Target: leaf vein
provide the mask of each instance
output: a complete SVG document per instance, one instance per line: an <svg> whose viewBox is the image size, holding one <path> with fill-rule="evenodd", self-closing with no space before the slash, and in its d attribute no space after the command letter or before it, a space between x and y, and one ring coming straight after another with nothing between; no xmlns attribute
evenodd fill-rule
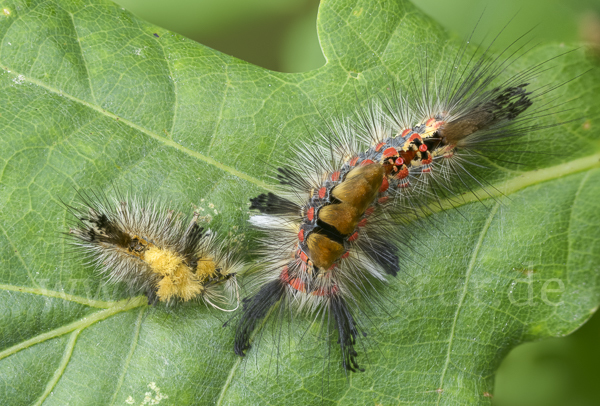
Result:
<svg viewBox="0 0 600 406"><path fill-rule="evenodd" d="M217 121L215 125L214 131L211 137L211 141L208 147L207 154L210 154L213 146L214 141L216 140L219 128L223 120L223 115L224 107L226 103L228 96L229 90L231 86L231 83L228 72L229 72L229 67L230 66L226 65L226 70L224 74L227 79L225 86L225 91L224 89L222 100L217 117Z"/></svg>
<svg viewBox="0 0 600 406"><path fill-rule="evenodd" d="M6 239L10 245L11 249L15 254L16 257L18 258L22 265L25 269L29 277L29 278L35 286L39 286L32 274L24 259L16 248L12 241L6 232L6 231L2 225L0 225L0 229L4 235Z"/></svg>
<svg viewBox="0 0 600 406"><path fill-rule="evenodd" d="M573 200L570 206L570 210L568 223L565 238L566 236L568 249L567 250L567 257L565 262L566 266L567 276L568 277L571 254L573 249L573 240L571 237L571 229L573 222L573 216L575 212L574 208L577 201L584 186L591 175L591 171L588 171L582 178L579 184L576 192L573 198Z"/></svg>
<svg viewBox="0 0 600 406"><path fill-rule="evenodd" d="M147 308L141 308L137 319L134 332L134 336L131 345L130 350L124 363L122 372L120 376L110 403L111 406L115 404L118 393L124 381L126 373L130 364L134 352L137 346L139 339L139 333L141 329L143 315L146 309Z"/></svg>
<svg viewBox="0 0 600 406"><path fill-rule="evenodd" d="M441 373L440 382L438 386L438 397L436 405L440 404L441 397L443 393L443 385L446 373L451 362L451 355L457 322L468 291L469 280L473 270L480 250L483 244L483 241L496 214L500 206L500 202L497 202L491 210L481 231L477 242L474 248L467 268L463 285L463 290L456 309L448 341L448 348L445 363Z"/></svg>
<svg viewBox="0 0 600 406"><path fill-rule="evenodd" d="M82 329L76 329L71 335L67 343L63 356L59 365L52 378L48 383L43 393L34 404L34 406L38 406L41 405L52 391L62 376L71 358L73 350L75 346L78 337Z"/></svg>
<svg viewBox="0 0 600 406"><path fill-rule="evenodd" d="M383 61L379 52L371 47L370 44L365 41L362 36L361 33L357 32L353 25L335 10L331 9L332 12L337 15L356 36L366 47L369 51L370 50L377 59L379 63L386 71L391 77L395 77L393 73L387 65L383 63ZM355 72L348 69L344 67L347 72ZM388 39L388 43L391 38L391 35Z"/></svg>
<svg viewBox="0 0 600 406"><path fill-rule="evenodd" d="M65 10L66 13L70 16L76 38L79 48L83 65L84 66L92 99L93 104L97 104L92 84L87 62L85 57L81 43L81 38L78 33L74 18L74 14L71 13Z"/></svg>

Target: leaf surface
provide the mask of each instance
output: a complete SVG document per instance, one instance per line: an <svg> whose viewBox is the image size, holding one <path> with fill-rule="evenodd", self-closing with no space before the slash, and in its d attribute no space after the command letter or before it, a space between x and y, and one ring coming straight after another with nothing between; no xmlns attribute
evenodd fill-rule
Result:
<svg viewBox="0 0 600 406"><path fill-rule="evenodd" d="M551 154L519 154L511 159L524 165L494 161L479 174L495 197L465 195L459 209L440 211L422 222L420 236L402 274L382 293L387 306L375 309L367 324L365 372L344 377L335 344L329 349L301 317L288 329L265 328L244 362L232 353L232 330L220 328L227 317L190 303L176 308L148 307L144 298L125 299L121 287L105 286L69 248L59 233L67 230L67 213L59 201L72 202L77 189L109 191L115 186L182 205L199 207L251 247L252 241L246 225L248 198L273 187L269 165L295 162L293 147L310 138L305 129L322 124L322 116L351 114L357 107L357 94L375 94L417 73L426 58L431 72L440 72L457 55L458 47L438 26L405 1L323 0L317 23L326 65L311 72L290 74L267 71L141 21L109 1L22 1L6 0L0 14L0 383L0 404L74 405L141 404L146 394L161 404L490 404L494 370L510 348L524 341L567 334L580 326L599 305L600 134L597 128L599 77L594 70L570 82L590 67L581 50L551 61L552 67L534 79L538 85L567 82L542 100L567 106L540 121L540 126L566 122L534 133ZM506 75L562 54L567 48L552 45L534 48L508 69Z"/></svg>

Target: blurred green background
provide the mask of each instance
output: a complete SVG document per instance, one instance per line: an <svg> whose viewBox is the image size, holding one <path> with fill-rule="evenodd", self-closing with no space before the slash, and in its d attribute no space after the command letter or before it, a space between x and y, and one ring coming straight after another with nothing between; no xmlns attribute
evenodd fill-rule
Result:
<svg viewBox="0 0 600 406"><path fill-rule="evenodd" d="M286 72L299 72L317 68L325 63L318 41L315 25L319 0L117 0L116 2L145 20L186 36L212 48L269 69ZM521 345L511 351L499 368L493 402L497 406L517 406L600 405L600 394L596 386L600 381L600 315L596 314L589 322L570 336ZM593 41L600 47L600 0L414 0L415 4L450 30L467 38L480 19L474 40L478 41L496 34L513 18L497 46L501 47L530 28L535 27L535 37L541 41L575 42L582 38Z"/></svg>

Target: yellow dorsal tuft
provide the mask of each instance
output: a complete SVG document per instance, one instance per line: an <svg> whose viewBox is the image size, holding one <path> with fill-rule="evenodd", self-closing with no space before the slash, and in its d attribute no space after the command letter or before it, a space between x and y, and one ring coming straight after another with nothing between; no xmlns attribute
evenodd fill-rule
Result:
<svg viewBox="0 0 600 406"><path fill-rule="evenodd" d="M159 281L157 295L161 301L168 301L173 298L178 298L187 301L192 299L201 294L203 290L201 278L194 274L193 270L185 264L183 257L171 251L153 246L144 253L144 259L154 273L160 274L163 278Z"/></svg>
<svg viewBox="0 0 600 406"><path fill-rule="evenodd" d="M200 258L198 262L196 269L196 274L199 279L204 281L210 278L213 278L217 276L216 265L212 258Z"/></svg>

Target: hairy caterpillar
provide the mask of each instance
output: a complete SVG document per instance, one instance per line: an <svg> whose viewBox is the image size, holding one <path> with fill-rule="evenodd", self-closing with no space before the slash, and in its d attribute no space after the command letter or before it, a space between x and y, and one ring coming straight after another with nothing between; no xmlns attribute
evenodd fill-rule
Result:
<svg viewBox="0 0 600 406"><path fill-rule="evenodd" d="M244 267L238 255L212 232L204 229L198 225L198 213L187 216L170 209L159 203L135 197L128 199L118 195L112 199L102 194L79 192L80 202L66 206L77 220L68 233L76 247L82 250L89 260L110 283L126 282L132 294L143 293L147 295L149 303L187 301L200 298L212 306L221 310L232 311L221 308L218 304L231 307L239 295L236 274Z"/></svg>
<svg viewBox="0 0 600 406"><path fill-rule="evenodd" d="M391 86L390 92L375 98L351 117L335 117L319 131L314 144L303 144L297 149L298 165L278 169L279 191L260 195L251 200L251 208L262 212L249 221L266 234L262 242L263 267L256 275L257 287L251 296L243 300L243 312L237 325L234 352L243 357L249 349L255 328L277 307L306 313L337 334L343 369L347 371L362 370L358 362L357 341L364 332L359 319L381 291L380 286L391 276L397 276L405 250L413 249L413 228L408 220L425 214L442 198L454 199L462 190L485 185L471 173L470 167L480 167L479 157L497 159L497 155L526 150L518 137L541 128L534 125L536 119L548 114L550 108L542 103L535 105L537 99L558 85L535 85L536 77L547 68L544 63L532 66L502 81L502 76L510 65L528 51L517 41L500 55L469 53L464 46L441 74L431 75L426 65L419 76Z"/></svg>

